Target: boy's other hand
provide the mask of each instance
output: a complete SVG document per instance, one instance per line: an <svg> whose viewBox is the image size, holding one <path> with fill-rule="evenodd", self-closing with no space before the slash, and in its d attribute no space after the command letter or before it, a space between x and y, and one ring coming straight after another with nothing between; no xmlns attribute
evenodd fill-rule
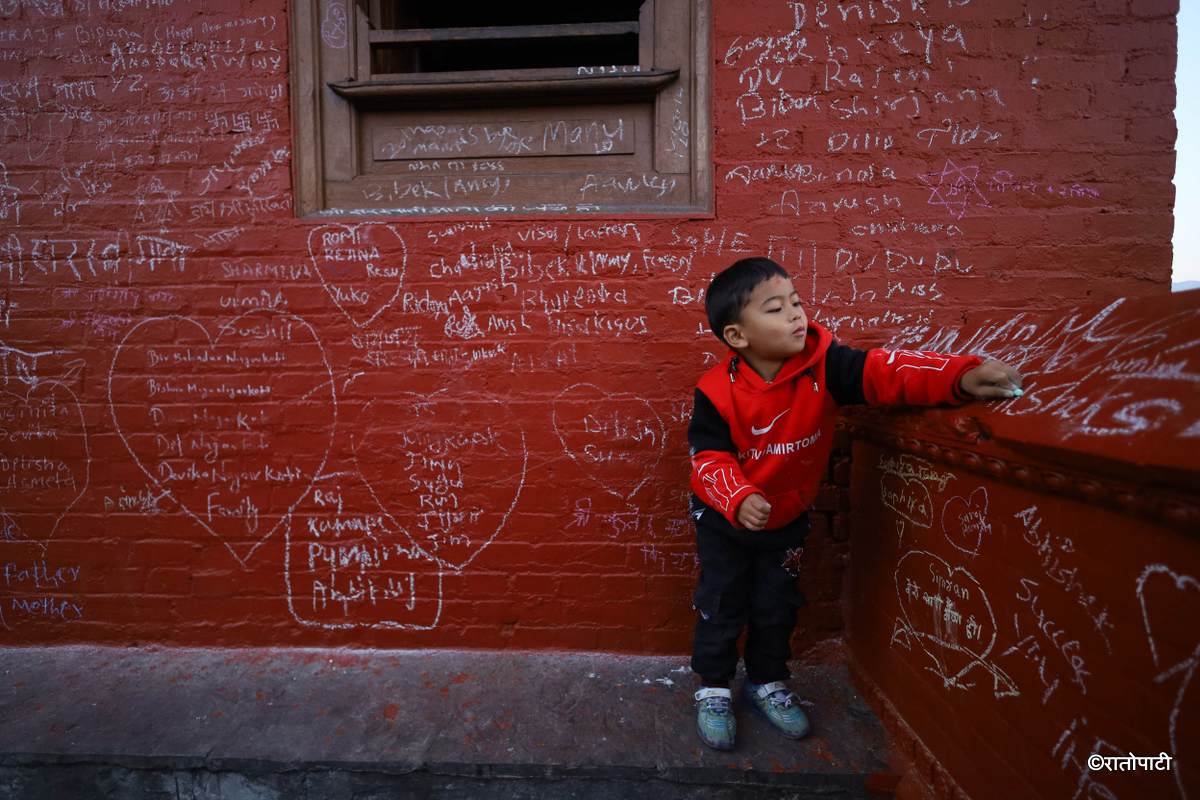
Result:
<svg viewBox="0 0 1200 800"><path fill-rule="evenodd" d="M738 521L744 528L757 531L763 529L768 519L771 510L771 506L764 495L757 493L751 495L744 500L738 509L737 516Z"/></svg>
<svg viewBox="0 0 1200 800"><path fill-rule="evenodd" d="M961 390L967 394L979 399L1006 399L1023 395L1022 378L1016 369L998 360L989 360L963 374L960 383Z"/></svg>

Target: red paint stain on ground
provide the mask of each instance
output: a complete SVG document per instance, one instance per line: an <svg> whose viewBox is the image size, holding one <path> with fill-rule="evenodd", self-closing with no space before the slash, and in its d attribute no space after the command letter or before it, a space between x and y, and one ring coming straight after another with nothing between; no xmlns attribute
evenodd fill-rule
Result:
<svg viewBox="0 0 1200 800"><path fill-rule="evenodd" d="M325 657L327 664L343 668L350 668L360 666L362 659L354 655L337 652L332 654L326 654Z"/></svg>
<svg viewBox="0 0 1200 800"><path fill-rule="evenodd" d="M266 696L263 691L260 690L255 692L255 698L257 701L261 701L265 700Z"/></svg>
<svg viewBox="0 0 1200 800"><path fill-rule="evenodd" d="M472 676L468 673L459 673L453 677L452 684L458 685L466 682L470 680Z"/></svg>
<svg viewBox="0 0 1200 800"><path fill-rule="evenodd" d="M226 658L223 663L227 665L234 664L260 665L266 662L270 657L270 653L264 652L247 651L234 653Z"/></svg>
<svg viewBox="0 0 1200 800"><path fill-rule="evenodd" d="M826 747L823 741L818 740L815 744L814 750L814 754L828 763L834 766L838 765L837 759L829 751Z"/></svg>
<svg viewBox="0 0 1200 800"><path fill-rule="evenodd" d="M384 708L383 713L384 718L389 722L395 722L400 708L398 704L390 704Z"/></svg>

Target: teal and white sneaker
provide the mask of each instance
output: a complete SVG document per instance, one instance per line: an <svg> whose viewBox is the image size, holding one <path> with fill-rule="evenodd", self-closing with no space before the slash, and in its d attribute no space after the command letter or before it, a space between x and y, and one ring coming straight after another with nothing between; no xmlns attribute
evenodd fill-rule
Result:
<svg viewBox="0 0 1200 800"><path fill-rule="evenodd" d="M736 733L736 721L732 707L732 693L728 688L706 687L695 693L695 699L698 705L697 727L701 740L709 747L720 750L730 750L734 748Z"/></svg>
<svg viewBox="0 0 1200 800"><path fill-rule="evenodd" d="M799 707L799 699L782 680L761 685L756 685L746 680L743 686L743 694L757 712L766 717L768 721L788 738L801 739L810 732L810 721Z"/></svg>

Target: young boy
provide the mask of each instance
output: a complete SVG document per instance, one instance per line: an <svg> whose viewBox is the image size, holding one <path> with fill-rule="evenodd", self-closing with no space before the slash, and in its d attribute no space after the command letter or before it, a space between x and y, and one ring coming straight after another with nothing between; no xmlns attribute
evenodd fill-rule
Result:
<svg viewBox="0 0 1200 800"><path fill-rule="evenodd" d="M786 736L799 739L809 732L809 722L786 683L796 608L806 601L794 583L809 524L806 511L815 497L829 457L838 406L851 404L924 405L1020 395L1021 377L1002 362L913 351L859 350L836 343L827 329L807 319L788 273L771 259L758 257L740 260L716 276L707 291L706 309L712 332L733 351L699 380L688 434L692 463L690 512L696 524L701 573L693 603L698 612L691 665L703 685L697 693L699 734L707 746L726 750L734 747L736 727L729 684L737 668L739 634L748 626L744 655L747 675L743 697Z"/></svg>

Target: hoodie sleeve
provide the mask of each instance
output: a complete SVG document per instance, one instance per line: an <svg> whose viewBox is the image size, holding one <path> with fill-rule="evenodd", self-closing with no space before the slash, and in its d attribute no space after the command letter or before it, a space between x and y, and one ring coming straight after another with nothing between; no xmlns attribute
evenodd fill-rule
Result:
<svg viewBox="0 0 1200 800"><path fill-rule="evenodd" d="M961 403L971 399L960 388L962 374L983 362L979 356L958 356L925 351L872 349L863 351L834 342L826 353L826 380L829 390L839 404L904 405L928 406L949 403Z"/></svg>
<svg viewBox="0 0 1200 800"><path fill-rule="evenodd" d="M736 448L732 440L728 423L705 394L698 387L695 391L693 413L688 429L688 438L692 468L690 482L691 488L701 500L724 516L735 527L741 527L736 518L737 510L744 498L761 491L746 480L736 456Z"/></svg>

